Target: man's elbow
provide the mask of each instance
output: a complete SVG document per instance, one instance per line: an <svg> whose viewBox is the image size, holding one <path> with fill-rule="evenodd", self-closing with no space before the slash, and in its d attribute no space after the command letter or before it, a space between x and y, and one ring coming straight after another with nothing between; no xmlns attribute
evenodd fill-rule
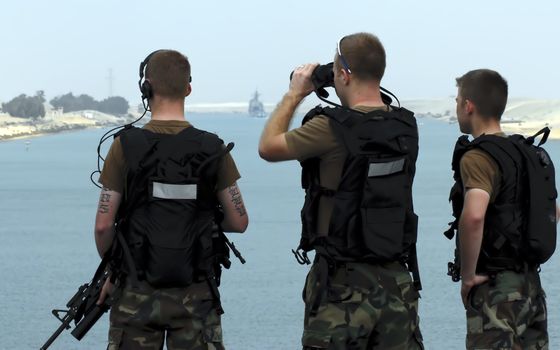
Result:
<svg viewBox="0 0 560 350"><path fill-rule="evenodd" d="M259 156L264 160L269 161L267 162L272 162L276 161L276 158L273 156L275 155L271 147L265 144L260 144L259 147L258 152L259 150Z"/></svg>
<svg viewBox="0 0 560 350"><path fill-rule="evenodd" d="M96 223L94 231L95 231L95 235L100 238L106 236L106 235L111 233L114 225L112 223L108 223L100 222L101 223Z"/></svg>
<svg viewBox="0 0 560 350"><path fill-rule="evenodd" d="M266 146L262 147L259 147L259 156L264 160L271 162L278 162L290 160L295 159L290 153L287 149L285 149L280 146L276 147L277 146Z"/></svg>
<svg viewBox="0 0 560 350"><path fill-rule="evenodd" d="M248 215L247 214L242 218L244 218L239 227L239 233L244 233L248 227L249 221Z"/></svg>
<svg viewBox="0 0 560 350"><path fill-rule="evenodd" d="M461 220L463 225L470 227L476 228L484 225L485 217L485 213L463 213Z"/></svg>
<svg viewBox="0 0 560 350"><path fill-rule="evenodd" d="M246 230L248 226L249 221L248 219L248 215L246 214L238 219L236 223L234 232L240 233L244 233Z"/></svg>
<svg viewBox="0 0 560 350"><path fill-rule="evenodd" d="M222 223L222 227L224 231L229 232L243 233L246 231L249 222L247 214L245 214L245 215L234 220L228 222L224 222Z"/></svg>

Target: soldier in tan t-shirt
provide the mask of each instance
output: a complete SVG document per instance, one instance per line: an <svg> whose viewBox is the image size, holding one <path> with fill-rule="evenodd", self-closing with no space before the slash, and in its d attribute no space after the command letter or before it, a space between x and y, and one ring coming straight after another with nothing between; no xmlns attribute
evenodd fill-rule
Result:
<svg viewBox="0 0 560 350"><path fill-rule="evenodd" d="M378 263L368 262L346 256L346 261L337 261L326 271L323 257L320 262L316 255L305 284L303 296L305 304L302 344L304 350L319 349L342 350L389 349L418 350L423 348L417 313L418 295L406 266L399 261ZM314 90L310 76L318 64L307 64L295 68L289 89L271 116L263 131L259 145L259 155L267 161L310 160L315 164L318 159L318 185L314 182L313 187L324 193L334 193L338 190L348 153L344 144L334 134L329 117L317 115L300 127L287 131L297 107L305 97ZM379 110L388 111L389 107L382 100L379 85L385 66L385 52L378 38L368 33L357 33L345 37L340 41L333 68L335 89L343 107L364 112ZM320 195L317 211L302 209L302 215L312 217L310 222L318 222L313 229L315 249L323 239L314 237L329 235L329 226L335 201L331 195ZM314 174L317 168L313 167Z"/></svg>
<svg viewBox="0 0 560 350"><path fill-rule="evenodd" d="M517 242L508 242L515 237L524 237L523 227L520 223L521 209L516 197L523 189L515 174L503 174L493 156L479 148L472 148L463 154L455 178L456 182L452 197L457 234L458 254L454 265L460 269L461 296L466 312L466 349L548 349L547 317L545 300L537 268L511 249ZM497 72L485 69L469 71L457 79L457 118L461 132L472 135L475 139L484 136L489 140L506 136L501 129L500 120L506 106L508 90L507 82ZM511 168L523 167L520 161L511 159ZM463 147L460 139L458 146ZM508 231L507 237L503 232ZM462 191L457 190L462 186Z"/></svg>
<svg viewBox="0 0 560 350"><path fill-rule="evenodd" d="M199 208L206 214L210 209L206 207L217 201L223 209L222 230L229 232L244 232L248 224L248 216L236 181L241 177L230 154L223 156L217 172L217 178L213 193L208 193L206 182L201 181L204 191L195 184L195 198L192 193L193 184L173 183L163 173L161 182L153 182L150 194L158 199L149 205L128 202L127 187L137 184L127 182L127 165L120 137L116 138L108 153L99 181L103 184L95 224L95 240L100 257L111 247L115 234L115 218L122 203L133 205L130 213L124 213L128 220L138 220L132 224L124 225L123 239L128 240L132 232L143 239L142 243L144 249L131 250L134 262L140 261L157 272L152 280L173 281L155 285L149 281L145 269L137 282L133 276L127 276L126 281L119 281L122 295L111 308L108 349L162 349L165 343L168 349L190 349L201 348L224 349L216 277L206 270L204 275L189 272L200 268L199 262L185 263L199 255L213 255L212 251L199 252L203 235L208 234L208 230L199 227L207 227L212 219L207 215L195 218L205 225L193 225L188 219L199 214ZM140 66L140 85L143 98L151 109L151 120L143 128L157 134L177 134L192 126L185 119L184 105L186 96L191 93L190 74L190 64L185 56L174 50L158 50L149 55ZM162 139L156 137L152 147L162 145L152 160L157 164L173 158ZM201 133L206 143L211 143L214 154L219 156L219 138ZM108 279L102 291L99 303L104 302L106 295L112 292L113 286ZM195 199L195 204L187 206L181 205L182 201ZM174 145L182 145L191 140L186 136ZM154 203L162 204L174 210L165 211ZM187 237L179 236L184 230L190 230ZM187 180L187 174L175 177ZM167 245L180 242L182 247ZM166 245L153 243L158 239ZM159 249L159 255L149 255ZM136 216L139 207L144 211ZM200 170L194 165L190 170ZM165 280L167 274L174 276ZM201 263L208 264L208 258ZM127 241L127 246L135 245ZM177 268L169 269L170 264Z"/></svg>

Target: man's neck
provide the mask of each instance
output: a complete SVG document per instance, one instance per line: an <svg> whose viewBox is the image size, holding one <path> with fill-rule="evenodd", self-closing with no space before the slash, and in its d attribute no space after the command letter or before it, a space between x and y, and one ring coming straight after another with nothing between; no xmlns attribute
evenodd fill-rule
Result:
<svg viewBox="0 0 560 350"><path fill-rule="evenodd" d="M385 105L381 97L380 89L378 84L369 84L357 86L353 89L352 89L348 95L348 105L352 108L359 106L366 107L384 107Z"/></svg>
<svg viewBox="0 0 560 350"><path fill-rule="evenodd" d="M490 134L494 134L503 133L499 120L491 119L487 120L483 118L476 118L472 126L472 136L476 138L483 134L489 135Z"/></svg>
<svg viewBox="0 0 560 350"><path fill-rule="evenodd" d="M184 121L185 119L184 101L178 100L172 100L174 101L166 100L156 100L151 107L151 120L160 120L164 121L169 120L173 120Z"/></svg>

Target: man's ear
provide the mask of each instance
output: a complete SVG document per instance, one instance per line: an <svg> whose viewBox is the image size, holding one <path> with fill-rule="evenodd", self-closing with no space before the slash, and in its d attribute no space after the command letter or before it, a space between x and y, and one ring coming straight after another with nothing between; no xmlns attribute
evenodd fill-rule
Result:
<svg viewBox="0 0 560 350"><path fill-rule="evenodd" d="M476 109L476 107L472 102L471 100L467 99L465 101L465 109L466 111L469 115L474 113Z"/></svg>
<svg viewBox="0 0 560 350"><path fill-rule="evenodd" d="M190 83L187 86L185 94L185 98L186 97L190 95L192 91L192 87Z"/></svg>
<svg viewBox="0 0 560 350"><path fill-rule="evenodd" d="M351 74L347 72L348 71L343 68L340 68L340 74L342 81L345 84L343 85L348 85L350 81L351 77Z"/></svg>

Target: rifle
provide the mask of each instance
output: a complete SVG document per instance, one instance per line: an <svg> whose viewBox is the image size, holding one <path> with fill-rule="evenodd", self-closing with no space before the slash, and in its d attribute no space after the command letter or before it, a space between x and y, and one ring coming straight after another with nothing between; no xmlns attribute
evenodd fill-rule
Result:
<svg viewBox="0 0 560 350"><path fill-rule="evenodd" d="M233 242L229 241L229 240L221 228L219 232L224 242L234 254L243 265L244 263L245 265L246 261L243 257L239 251L235 246Z"/></svg>
<svg viewBox="0 0 560 350"><path fill-rule="evenodd" d="M235 246L233 242L229 241L222 228L221 223L224 217L223 209L220 205L216 205L214 212L215 221L212 229L213 233L213 237L218 238L223 241L224 244L233 252L236 257L243 265L247 262L243 257L239 251ZM229 269L231 263L228 258L229 254L227 255L222 263L226 269Z"/></svg>
<svg viewBox="0 0 560 350"><path fill-rule="evenodd" d="M64 330L71 328L70 324L74 321L75 327L71 333L77 340L81 340L85 335L104 313L108 311L113 301L113 298L107 298L101 306L96 304L98 300L103 286L111 274L108 265L110 258L108 253L102 260L91 281L80 286L78 290L66 304L67 310L56 309L52 310L52 314L63 323L51 336L39 350L45 350L51 345Z"/></svg>

